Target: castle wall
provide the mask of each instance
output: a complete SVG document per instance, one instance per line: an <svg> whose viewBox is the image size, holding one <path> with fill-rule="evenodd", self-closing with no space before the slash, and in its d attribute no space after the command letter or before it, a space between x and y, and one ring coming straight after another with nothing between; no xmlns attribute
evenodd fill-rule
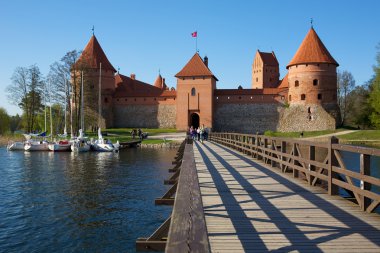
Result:
<svg viewBox="0 0 380 253"><path fill-rule="evenodd" d="M338 114L337 107L331 106L329 108L325 108L319 105L292 105L288 108L283 109L279 122L278 131L285 132L317 131L324 130L332 130L336 128L336 121L333 114Z"/></svg>
<svg viewBox="0 0 380 253"><path fill-rule="evenodd" d="M114 99L113 114L114 121L113 122L114 127L119 128L125 127L146 128L176 128L176 109L175 98L167 97L124 97Z"/></svg>
<svg viewBox="0 0 380 253"><path fill-rule="evenodd" d="M215 103L215 117L213 131L230 131L234 132L254 134L258 132L262 133L267 130L276 131L277 128L282 107L280 103L235 103L229 102L231 103Z"/></svg>

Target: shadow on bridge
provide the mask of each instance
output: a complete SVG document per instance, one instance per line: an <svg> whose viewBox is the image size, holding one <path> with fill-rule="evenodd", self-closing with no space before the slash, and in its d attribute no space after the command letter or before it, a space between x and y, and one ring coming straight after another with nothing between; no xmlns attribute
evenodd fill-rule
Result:
<svg viewBox="0 0 380 253"><path fill-rule="evenodd" d="M335 241L339 241L340 249L348 242L347 236L361 237L360 241L348 243L350 245L355 244L359 247L367 248L363 243L372 243L375 248L380 246L380 234L378 229L352 214L338 207L322 197L316 194L269 169L253 161L249 158L219 144L209 143L202 145L198 142L194 143L213 181L199 183L201 188L215 188L222 201L222 205L204 205L206 217L217 217L229 219L233 226L235 231L226 233L209 231L209 236L237 236L244 251L276 251L286 252L294 250L316 252L325 251L319 246L323 244L333 250ZM246 171L250 166L259 172L252 175L242 175L241 170ZM286 207L276 206L272 200L282 198L287 203ZM279 186L269 189L271 184L276 185L281 184L285 190L278 190ZM297 197L301 202L294 202L294 206L289 207L289 201L293 202ZM249 199L239 201L236 195L244 196ZM258 218L253 215L246 215L254 213L264 212ZM298 212L303 212L298 221L294 215ZM246 203L254 203L253 208L246 208ZM324 222L320 222L326 215L331 216ZM315 212L319 212L317 219L313 220ZM271 229L263 230L263 224ZM223 178L227 176L232 176L227 181ZM347 250L356 250L348 246ZM251 182L258 179L257 184ZM217 168L224 168L222 172ZM235 180L238 185L233 186ZM302 203L297 208L297 203ZM276 238L282 239L276 242ZM269 179L264 183L265 178Z"/></svg>

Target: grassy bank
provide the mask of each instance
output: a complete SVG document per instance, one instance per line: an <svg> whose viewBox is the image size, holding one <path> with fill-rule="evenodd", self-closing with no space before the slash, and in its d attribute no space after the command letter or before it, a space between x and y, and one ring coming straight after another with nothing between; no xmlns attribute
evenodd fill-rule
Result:
<svg viewBox="0 0 380 253"><path fill-rule="evenodd" d="M359 130L352 133L347 134L339 136L340 139L351 140L379 140L380 142L380 130Z"/></svg>
<svg viewBox="0 0 380 253"><path fill-rule="evenodd" d="M264 135L274 137L279 137L294 138L298 138L302 135L300 134L303 133L303 137L305 138L310 137L315 137L324 135L329 134L335 133L347 130L348 129L343 128L339 128L335 130L311 131L305 132L280 132L266 131L264 134Z"/></svg>

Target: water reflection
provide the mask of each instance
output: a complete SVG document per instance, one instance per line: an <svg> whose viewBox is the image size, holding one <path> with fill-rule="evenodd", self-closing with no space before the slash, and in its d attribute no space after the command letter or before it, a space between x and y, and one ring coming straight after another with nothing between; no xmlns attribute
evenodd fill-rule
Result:
<svg viewBox="0 0 380 253"><path fill-rule="evenodd" d="M176 150L146 150L134 149L123 151L119 153L84 153L22 152L8 152L0 147L0 174L0 192L0 252L60 251L101 252L134 252L135 239L140 236L146 236L153 231L168 217L171 207L154 207L153 200L167 190L162 181L168 177L168 169L175 154Z"/></svg>

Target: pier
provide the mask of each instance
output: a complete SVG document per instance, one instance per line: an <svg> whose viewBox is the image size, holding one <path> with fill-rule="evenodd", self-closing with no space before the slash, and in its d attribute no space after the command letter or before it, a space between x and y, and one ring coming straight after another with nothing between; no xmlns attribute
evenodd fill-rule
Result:
<svg viewBox="0 0 380 253"><path fill-rule="evenodd" d="M380 202L379 190L380 178L371 175L370 166L371 157L380 156L380 151L376 149L356 147L339 144L337 139L333 138L327 143L317 143L291 139L231 133L214 133L209 135L210 141L202 143L188 140L181 147L170 171L175 174L165 183L172 184L172 188L161 198L156 199L156 204L173 204L173 211L171 216L150 238L140 239L135 243L138 250L158 250L170 252L307 252L380 252L380 215L374 212ZM360 162L359 168L353 168L353 164L345 164L342 153L352 153L359 156Z"/></svg>

